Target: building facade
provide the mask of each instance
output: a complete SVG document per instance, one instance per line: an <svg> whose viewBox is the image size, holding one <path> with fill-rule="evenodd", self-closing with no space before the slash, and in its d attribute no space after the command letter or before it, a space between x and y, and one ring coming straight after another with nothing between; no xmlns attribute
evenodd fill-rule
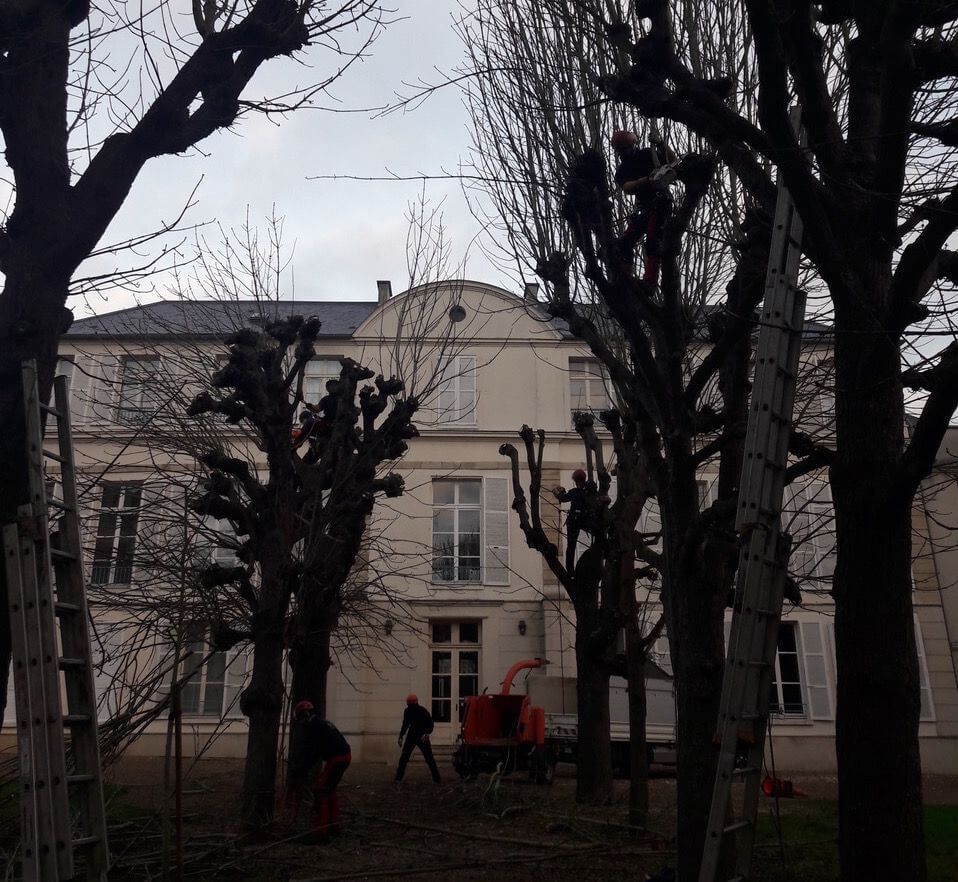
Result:
<svg viewBox="0 0 958 882"><path fill-rule="evenodd" d="M328 714L346 734L360 759L392 761L405 697L411 691L433 712L437 747L455 743L460 700L497 687L508 667L521 658L546 657L550 676L575 676L573 610L538 553L526 546L513 512L509 462L498 450L525 424L545 430L544 485L570 485L572 471L583 464L582 442L572 427L572 412L607 408L610 396L599 365L582 344L529 300L495 287L473 282L452 282L391 297L384 282L375 303L274 303L275 310L320 317L324 325L307 375L306 398L317 399L346 356L388 375L404 365L433 360L445 372L419 423L421 433L397 468L405 478L405 495L378 505L374 526L381 537L364 562L374 574L380 612L363 625L361 645L338 645L331 677ZM248 305L182 302L156 304L76 322L61 344L61 370L71 375L77 464L91 480L87 496L88 567L95 597L133 597L158 588L138 583L137 548L144 542L142 510L156 462L143 442L144 415L163 404L164 388L156 381L163 360L223 357L223 335L238 324L262 321ZM829 583L833 561L828 485L812 479L790 489L786 527L798 540L790 567L805 583L803 605L785 608L773 694L775 761L785 769L828 770L834 768L835 661ZM922 675L921 743L926 772L958 772L958 689L942 599L942 578L931 555L918 554L915 563L917 629ZM182 695L187 751L239 756L245 751L245 726L238 704L250 657L241 644L227 652L209 653L203 624L183 631L195 673ZM98 612L105 633L96 640L105 657L144 629L127 620L107 628L122 604ZM147 725L130 750L161 755L166 739L165 719ZM935 531L925 512L916 510L916 549ZM544 516L560 534L563 514L546 493ZM100 681L105 692L116 689L116 671L104 663ZM658 663L668 671L667 640L656 644ZM646 587L650 621L658 608L654 585ZM706 467L700 479L705 503L714 477ZM812 342L810 360L827 358L827 345ZM126 699L115 695L103 705L107 717ZM655 505L649 505L644 530L655 531ZM164 648L153 643L142 652L162 659ZM215 547L210 552L228 563L232 551ZM819 419L828 407L819 401L812 409ZM400 354L400 339L417 343Z"/></svg>

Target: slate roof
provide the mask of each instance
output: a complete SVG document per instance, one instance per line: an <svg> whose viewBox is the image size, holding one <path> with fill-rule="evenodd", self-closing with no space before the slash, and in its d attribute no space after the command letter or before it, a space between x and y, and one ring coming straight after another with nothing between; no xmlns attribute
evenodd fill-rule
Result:
<svg viewBox="0 0 958 882"><path fill-rule="evenodd" d="M266 303L251 301L163 300L162 301L77 320L66 333L66 338L91 337L164 337L185 335L221 337L241 327L257 324L256 318L263 315L268 318L291 315L316 316L323 322L320 337L349 337L379 306L376 301L273 301Z"/></svg>

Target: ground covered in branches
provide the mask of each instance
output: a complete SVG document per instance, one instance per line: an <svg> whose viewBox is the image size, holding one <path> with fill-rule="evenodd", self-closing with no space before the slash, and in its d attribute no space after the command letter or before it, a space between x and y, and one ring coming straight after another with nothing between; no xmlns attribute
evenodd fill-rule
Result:
<svg viewBox="0 0 958 882"><path fill-rule="evenodd" d="M443 784L433 786L422 765L412 766L401 789L393 788L391 767L356 762L341 785L345 828L339 838L326 845L304 844L301 833L244 845L237 841L233 827L238 802L241 765L239 760L204 760L190 770L184 790L184 879L257 879L263 882L292 882L375 879L380 880L527 880L533 874L546 874L550 880L637 880L674 862L671 847L675 794L674 781L667 769L659 769L653 781L650 832L634 838L627 826L627 783L618 781L613 806L584 809L574 804L574 780L566 771L549 787L532 785L524 780L503 780L497 788L488 776L462 783L449 772ZM836 879L834 777L796 777L809 798L781 802L784 866L771 800L764 806L758 853L759 879L821 880ZM111 880L163 879L162 763L154 760L126 759L113 772L110 799L115 865ZM958 827L958 778L926 781L930 878L942 882L958 879L958 846L949 832Z"/></svg>

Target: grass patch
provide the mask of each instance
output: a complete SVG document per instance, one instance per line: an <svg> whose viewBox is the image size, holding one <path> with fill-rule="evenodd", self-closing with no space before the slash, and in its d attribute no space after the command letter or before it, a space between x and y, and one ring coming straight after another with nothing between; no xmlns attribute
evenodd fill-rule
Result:
<svg viewBox="0 0 958 882"><path fill-rule="evenodd" d="M756 878L800 882L832 882L839 877L837 849L837 805L834 801L818 800L781 801L781 822L785 851L785 864L783 868L771 801L763 801L757 830L755 864ZM958 882L958 806L948 805L925 806L925 832L929 882Z"/></svg>

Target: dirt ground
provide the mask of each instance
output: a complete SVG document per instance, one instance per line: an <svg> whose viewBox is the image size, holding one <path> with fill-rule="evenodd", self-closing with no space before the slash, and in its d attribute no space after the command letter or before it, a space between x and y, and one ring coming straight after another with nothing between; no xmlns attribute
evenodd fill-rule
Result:
<svg viewBox="0 0 958 882"><path fill-rule="evenodd" d="M575 806L573 769L564 766L551 786L535 785L519 777L496 782L488 776L460 783L450 770L441 785L433 784L421 763L411 766L399 789L392 784L392 769L382 764L356 763L349 769L340 788L344 821L341 835L327 844L313 845L303 841L307 826L257 843L240 843L234 834L242 766L239 760L203 760L190 770L184 789L184 879L247 879L259 882L331 882L335 880L442 880L526 882L538 875L549 880L638 880L672 863L672 821L675 804L675 782L667 768L655 770L651 788L652 809L647 832L635 839L627 827L627 782L617 782L614 803L606 808L585 808ZM127 758L111 772L110 809L115 866L110 880L163 879L162 762ZM833 851L832 834L814 842L786 841L785 862L772 824L761 827L756 859L759 879L829 878L828 859L814 875L788 868L788 856L815 847ZM781 801L782 814L807 811L835 797L835 777L792 776L810 799ZM958 778L929 778L925 790L928 803L958 804ZM770 816L774 805L769 799L762 812Z"/></svg>

